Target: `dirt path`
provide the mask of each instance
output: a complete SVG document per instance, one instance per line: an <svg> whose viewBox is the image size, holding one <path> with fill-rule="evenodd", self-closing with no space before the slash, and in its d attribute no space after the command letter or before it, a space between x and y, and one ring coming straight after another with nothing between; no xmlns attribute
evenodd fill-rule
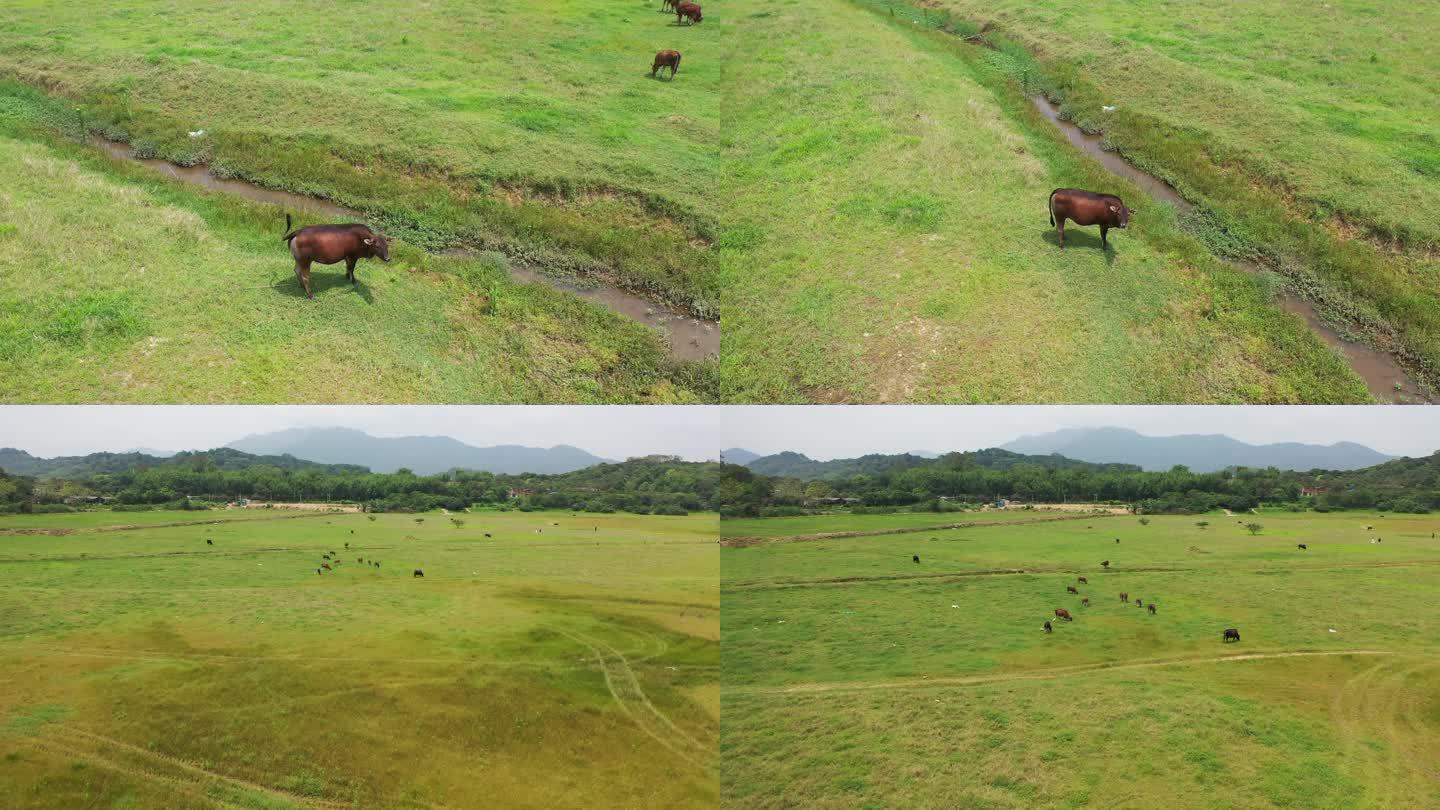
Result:
<svg viewBox="0 0 1440 810"><path fill-rule="evenodd" d="M816 682L777 687L740 687L728 690L741 693L774 695L876 690L976 686L1017 681L1048 680L1070 675L1104 671L1123 671L1178 666L1186 666L1303 657L1412 655L1408 653L1363 650L1313 651L1309 650L1249 653L1193 658L1163 658L1117 663L1102 663L1035 670L1014 673L966 676L939 676L868 682Z"/></svg>
<svg viewBox="0 0 1440 810"><path fill-rule="evenodd" d="M725 583L723 587L725 591L754 590L768 590L821 585L844 585L993 576L1056 574L1082 574L1098 577L1121 574L1150 573L1171 573L1216 570L1216 567L1186 566L1142 566L1130 568L1114 568L1101 572L1072 568L1039 568L985 569L968 571L916 574L830 577L826 578L775 580L745 580ZM1243 572L1262 574L1283 570L1288 572L1423 567L1440 565L1440 560L1412 560L1404 561L1321 564L1250 569Z"/></svg>
<svg viewBox="0 0 1440 810"><path fill-rule="evenodd" d="M974 528L1016 526L1052 522L1111 518L1118 514L1097 512L1004 521L974 521L914 527L805 534L773 537L751 536L722 537L720 541L722 546L737 548L768 544L840 539Z"/></svg>

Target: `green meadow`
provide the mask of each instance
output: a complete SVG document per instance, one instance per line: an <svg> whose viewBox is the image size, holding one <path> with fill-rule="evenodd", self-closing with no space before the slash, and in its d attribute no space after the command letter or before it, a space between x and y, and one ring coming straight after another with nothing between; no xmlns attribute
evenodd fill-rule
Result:
<svg viewBox="0 0 1440 810"><path fill-rule="evenodd" d="M0 352L11 401L227 401L662 402L716 399L714 363L672 363L652 331L573 296L510 280L507 264L582 283L604 282L697 318L718 316L718 279L710 247L720 212L715 198L722 21L681 28L655 4L562 0L528 3L252 4L174 9L166 3L139 0L99 8L23 1L3 3L0 37L0 229ZM400 242L392 265L363 261L353 290L333 267L318 270L320 289L313 303L296 297L280 208L187 190L74 143L87 135L129 143L138 153L347 206ZM675 81L650 79L652 55L667 46L686 55ZM469 262L436 255L457 245L481 252ZM302 225L326 218L295 210Z"/></svg>
<svg viewBox="0 0 1440 810"><path fill-rule="evenodd" d="M1440 646L1435 639L1440 520L1428 515L1264 512L1258 515L1133 516L766 544L722 550L723 706L721 768L723 804L735 807L1072 807L1105 806L1376 808L1437 806L1440 798L1434 763L1440 759ZM1234 627L1241 642L1223 644L1222 630ZM1057 621L1054 609L1067 608L1074 622ZM1154 616L1133 602L1157 605Z"/></svg>
<svg viewBox="0 0 1440 810"><path fill-rule="evenodd" d="M0 806L141 808L462 807L670 807L715 803L719 707L719 603L714 516L668 517L537 512L377 515L252 510L243 512L95 513L0 517L0 709ZM343 561L317 576L323 553Z"/></svg>
<svg viewBox="0 0 1440 810"><path fill-rule="evenodd" d="M1278 293L1292 283L1279 265L1253 275L1221 262L1220 225L1207 229L1077 153L1031 105L1026 92L1039 92L1043 64L1015 45L989 50L964 41L963 13L947 18L898 2L744 3L726 88L723 172L734 219L720 243L727 308L721 382L734 400L792 402L1357 402L1371 397L1339 358L1276 302ZM1098 228L1073 228L1062 253L1045 211L1048 193L1066 185L1117 192L1138 210L1128 230L1114 233L1110 252L1100 249ZM1424 276L1389 271L1384 285L1369 271L1347 283L1396 291L1408 314L1390 320L1426 323ZM1124 3L1073 14L1127 16L1137 4ZM1227 222L1228 207L1206 206L1199 216L1204 222ZM1172 4L1139 3L1160 16ZM1345 264L1330 261L1326 272L1343 276Z"/></svg>
<svg viewBox="0 0 1440 810"><path fill-rule="evenodd" d="M1440 59L1430 35L1440 28L1440 6L1394 0L1343 0L1316 5L1289 0L1180 4L1150 0L1096 5L1067 0L939 0L929 12L1011 41L1035 55L1047 76L1031 81L1064 103L1066 113L1088 130L1104 132L1108 143L1132 161L1169 180L1208 212L1194 229L1218 250L1260 262L1282 273L1293 288L1317 303L1322 315L1349 333L1396 353L1435 385L1440 369L1440 154L1440 113L1432 102L1440 79Z"/></svg>

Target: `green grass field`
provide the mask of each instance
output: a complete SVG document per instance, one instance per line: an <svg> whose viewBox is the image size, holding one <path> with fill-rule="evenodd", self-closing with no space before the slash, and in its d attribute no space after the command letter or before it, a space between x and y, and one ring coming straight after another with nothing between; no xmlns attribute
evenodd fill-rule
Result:
<svg viewBox="0 0 1440 810"><path fill-rule="evenodd" d="M1350 402L1370 399L1356 377L1296 319L1273 301L1283 276L1246 274L1219 262L1205 241L1181 224L1173 207L1151 199L1074 151L1032 107L1015 78L1027 64L885 13L885 4L826 0L816 3L743 3L733 69L727 75L724 174L734 208L732 227L720 241L727 304L722 380L732 398L746 401L1145 402ZM1097 228L1076 229L1062 254L1044 210L1048 193L1061 185L1118 192L1140 210L1128 231L1117 234L1110 254L1100 251ZM1111 5L1118 16L1136 4Z"/></svg>
<svg viewBox="0 0 1440 810"><path fill-rule="evenodd" d="M1133 161L1171 180L1194 201L1218 214L1213 243L1277 268L1341 328L1401 354L1427 373L1433 387L1440 375L1440 222L1440 112L1431 101L1440 85L1440 57L1426 33L1440 29L1440 6L1396 1L1341 0L1320 6L1289 0L1180 5L1156 0L1095 5L1069 0L941 0L927 5L1017 42L1038 56L1050 75L1047 88L1085 128L1104 131L1108 141Z"/></svg>
<svg viewBox="0 0 1440 810"><path fill-rule="evenodd" d="M502 797L514 807L670 807L715 804L720 662L715 518L471 512L458 529L445 514L308 514L258 510L238 513L97 513L0 517L0 738L0 807L111 808L478 807ZM322 553L334 550L345 563L317 577ZM378 569L356 562L361 556L382 562Z"/></svg>
<svg viewBox="0 0 1440 810"><path fill-rule="evenodd" d="M0 4L0 242L5 245L0 294L0 356L12 401L238 401L653 402L717 398L713 363L673 367L649 330L571 297L512 283L496 259L465 263L422 254L461 244L552 275L592 277L704 318L718 315L718 276L709 246L720 212L712 192L717 172L721 21L680 28L653 3L550 0L520 8L501 3L368 4L268 3L184 10L148 0L62 11L24 0ZM187 192L63 143L88 132L131 143L141 153L346 205L403 242L395 265L361 264L362 286L353 291L322 269L317 302L297 301L281 236L282 210ZM664 46L683 50L681 72L674 82L649 78L650 59ZM358 342L363 358L343 350Z"/></svg>
<svg viewBox="0 0 1440 810"><path fill-rule="evenodd" d="M1265 513L1258 516L1153 517L1147 526L1130 517L776 544L722 549L723 716L721 742L722 803L735 807L1074 807L1107 806L1374 808L1440 806L1440 645L1436 641L1440 518L1366 513ZM1076 616L1047 636L1040 627L1061 606ZM1120 591L1158 606L1156 615L1118 600ZM1222 644L1221 630L1239 628L1241 643ZM1073 583L1093 604L1087 608L1064 588ZM1264 524L1253 537L1240 521Z"/></svg>

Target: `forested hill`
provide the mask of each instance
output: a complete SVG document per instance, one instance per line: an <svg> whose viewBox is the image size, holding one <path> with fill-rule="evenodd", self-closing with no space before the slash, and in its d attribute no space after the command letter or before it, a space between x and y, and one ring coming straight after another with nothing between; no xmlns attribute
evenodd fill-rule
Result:
<svg viewBox="0 0 1440 810"><path fill-rule="evenodd" d="M759 474L774 477L798 478L804 480L835 480L860 475L892 474L912 468L962 469L973 468L1003 470L1024 464L1033 465L1047 469L1083 469L1097 471L1130 472L1139 471L1140 467L1129 464L1083 462L1057 455L1032 456L995 448L976 451L949 453L933 458L912 454L871 454L855 458L815 461L802 454L789 451L754 459L744 466Z"/></svg>
<svg viewBox="0 0 1440 810"><path fill-rule="evenodd" d="M139 468L153 468L173 465L201 470L210 469L230 471L262 466L288 470L313 470L331 474L368 472L367 467L345 464L325 464L308 461L288 455L256 455L228 448L221 448L205 451L185 451L165 458L139 452L119 453L102 452L79 456L40 458L14 448L0 448L0 469L12 474L44 478L80 479L102 474L122 473Z"/></svg>
<svg viewBox="0 0 1440 810"><path fill-rule="evenodd" d="M725 466L721 514L744 516L788 513L841 497L859 508L912 507L946 509L1003 498L1023 502L1050 503L1110 502L1128 504L1145 513L1202 512L1221 507L1239 511L1263 505L1318 509L1373 509L1420 513L1440 509L1440 452L1424 458L1401 458L1360 470L1295 472L1276 469L1236 468L1198 474L1180 466L1161 472L1149 472L1132 465L1079 463L1056 456L1024 456L997 450L949 455L930 461L912 455L868 457L846 461L865 463L802 462L796 457L777 467L798 472L791 475L762 475L757 464Z"/></svg>

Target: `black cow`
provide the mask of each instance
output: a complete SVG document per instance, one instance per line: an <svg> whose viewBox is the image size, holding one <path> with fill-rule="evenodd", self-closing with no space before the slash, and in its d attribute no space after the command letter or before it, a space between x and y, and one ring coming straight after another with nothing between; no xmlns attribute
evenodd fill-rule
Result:
<svg viewBox="0 0 1440 810"><path fill-rule="evenodd" d="M1048 634L1052 632L1053 630L1050 620L1046 620L1043 626L1044 632Z"/></svg>
<svg viewBox="0 0 1440 810"><path fill-rule="evenodd" d="M295 261L295 274L308 298L314 298L310 282L310 269L312 262L328 265L345 260L347 269L346 278L353 284L357 283L354 273L356 262L363 258L379 258L387 264L390 260L387 238L363 224L315 225L291 231L291 218L287 213L286 234L282 240L287 243Z"/></svg>
<svg viewBox="0 0 1440 810"><path fill-rule="evenodd" d="M1096 193L1080 189L1062 188L1052 191L1048 204L1051 225L1057 227L1060 248L1064 247L1064 222L1069 219L1082 226L1099 225L1102 239L1102 248L1108 247L1107 234L1110 228L1127 228L1131 212L1118 196Z"/></svg>
<svg viewBox="0 0 1440 810"><path fill-rule="evenodd" d="M316 571L317 575L322 575L322 570L319 568L317 568Z"/></svg>
<svg viewBox="0 0 1440 810"><path fill-rule="evenodd" d="M1105 560L1101 562L1102 567L1103 567L1108 569L1110 562L1109 560Z"/></svg>
<svg viewBox="0 0 1440 810"><path fill-rule="evenodd" d="M1301 550L1308 550L1308 546L1302 543L1297 545L1297 548Z"/></svg>
<svg viewBox="0 0 1440 810"><path fill-rule="evenodd" d="M485 533L484 536L486 538L491 538L491 534L489 533Z"/></svg>
<svg viewBox="0 0 1440 810"><path fill-rule="evenodd" d="M424 574L422 570L416 568L413 572L412 578L423 578Z"/></svg>
<svg viewBox="0 0 1440 810"><path fill-rule="evenodd" d="M1155 603L1151 602L1147 607L1149 614L1154 615L1156 614L1157 610Z"/></svg>
<svg viewBox="0 0 1440 810"><path fill-rule="evenodd" d="M207 537L206 543L207 541L207 545L213 546L213 540L208 538Z"/></svg>
<svg viewBox="0 0 1440 810"><path fill-rule="evenodd" d="M322 564L323 565L321 567L325 570L333 570L329 564Z"/></svg>
<svg viewBox="0 0 1440 810"><path fill-rule="evenodd" d="M1238 629L1232 628L1224 629L1223 636L1223 641L1227 643L1231 641L1238 642L1241 640Z"/></svg>
<svg viewBox="0 0 1440 810"><path fill-rule="evenodd" d="M919 564L920 562L920 558L916 555L912 555L912 559L914 563Z"/></svg>

